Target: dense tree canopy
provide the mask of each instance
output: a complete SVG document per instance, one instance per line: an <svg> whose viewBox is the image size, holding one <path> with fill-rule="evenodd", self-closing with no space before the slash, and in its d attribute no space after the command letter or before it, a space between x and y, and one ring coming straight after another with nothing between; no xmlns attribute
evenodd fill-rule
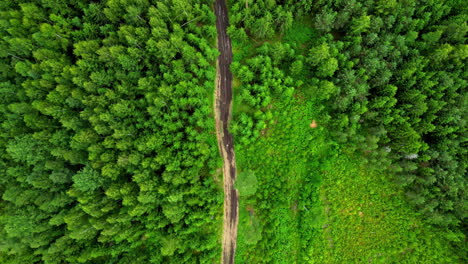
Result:
<svg viewBox="0 0 468 264"><path fill-rule="evenodd" d="M0 6L0 61L2 69L0 87L0 168L2 175L0 182L0 245L0 263L181 263L198 260L205 262L217 260L219 256L217 233L219 228L221 197L210 173L220 164L215 142L211 103L207 95L212 94L215 71L213 64L216 57L214 16L209 2L189 1L171 1L159 2L124 0L101 1L73 1L69 3L57 1L1 1Z"/></svg>
<svg viewBox="0 0 468 264"><path fill-rule="evenodd" d="M284 83L290 86L296 96L302 92L317 98L322 106L318 122L327 127L336 142L355 155L364 156L371 165L385 167L392 172L392 180L404 188L407 199L429 223L446 230L446 238L461 247L466 235L467 204L466 200L467 132L467 46L466 41L468 13L464 1L312 1L272 1L235 1L231 4L233 25L229 29L234 40L245 48L232 68L242 85L239 101L241 106L233 127L238 133L239 141L245 144L261 136L261 131L271 118L270 102L279 101L277 84ZM286 17L291 13L295 14L293 24L272 17Z"/></svg>
<svg viewBox="0 0 468 264"><path fill-rule="evenodd" d="M216 141L213 108L213 92L216 74L216 19L211 0L108 0L104 1L0 0L0 174L0 263L217 263L221 255L222 187L219 170L221 161ZM348 213L326 203L322 196L338 197L345 183L354 183L376 173L361 173L347 157L361 159L371 168L379 167L387 178L370 181L369 188L392 183L368 199L377 203L401 206L400 200L383 191L402 192L416 213L405 207L403 216L419 217L448 244L442 246L427 236L416 242L421 221L412 220L396 230L411 237L394 246L378 242L379 250L390 248L382 261L398 262L411 253L414 261L462 262L466 260L467 204L466 200L467 138L467 108L468 11L465 1L325 0L237 0L228 1L234 57L230 68L234 76L234 114L229 127L233 133L240 172L235 186L240 192L239 261L250 263L299 262L321 262L321 258L314 259L314 239L328 230L324 219L335 221L331 213ZM336 261L365 261L353 251L351 256L338 256ZM319 194L323 174L328 189ZM431 245L452 249L427 257L440 248ZM401 223L399 214L389 214L389 218ZM356 178L345 171L360 173Z"/></svg>

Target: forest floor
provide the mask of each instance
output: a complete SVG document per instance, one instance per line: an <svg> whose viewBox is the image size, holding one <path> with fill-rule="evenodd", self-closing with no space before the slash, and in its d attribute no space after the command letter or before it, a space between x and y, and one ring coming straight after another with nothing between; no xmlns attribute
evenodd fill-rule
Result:
<svg viewBox="0 0 468 264"><path fill-rule="evenodd" d="M232 61L232 54L231 41L227 33L227 28L229 24L225 0L217 0L215 3L216 24L218 36L217 44L220 54L217 61L217 70L215 96L215 109L216 129L219 148L223 158L224 190L224 208L222 248L222 263L234 264L237 237L238 215L238 191L234 188L234 184L236 177L236 166L232 134L228 131L228 127L231 116L232 88L232 74L230 71L230 65Z"/></svg>

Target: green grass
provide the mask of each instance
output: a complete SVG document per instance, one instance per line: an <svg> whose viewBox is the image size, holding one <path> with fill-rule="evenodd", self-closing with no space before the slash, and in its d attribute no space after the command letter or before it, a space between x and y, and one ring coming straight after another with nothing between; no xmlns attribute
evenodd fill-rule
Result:
<svg viewBox="0 0 468 264"><path fill-rule="evenodd" d="M308 18L304 18L300 21L295 21L290 29L287 30L284 36L282 41L287 43L302 44L312 41L316 38L317 34L312 26L312 24L310 20L311 18L306 17Z"/></svg>
<svg viewBox="0 0 468 264"><path fill-rule="evenodd" d="M357 159L350 158L346 153L337 152L337 156L328 160L321 166L322 184L320 188L320 195L323 206L323 212L324 220L321 235L314 237L313 245L308 252L310 263L456 263L450 248L443 236L443 232L425 224L417 213L405 202L401 188L392 183L386 173L370 166Z"/></svg>

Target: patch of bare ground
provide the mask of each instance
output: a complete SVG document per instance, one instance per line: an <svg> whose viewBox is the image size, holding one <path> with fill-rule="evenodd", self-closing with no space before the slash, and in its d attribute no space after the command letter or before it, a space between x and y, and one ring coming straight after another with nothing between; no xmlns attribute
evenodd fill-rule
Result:
<svg viewBox="0 0 468 264"><path fill-rule="evenodd" d="M230 264L234 264L237 238L238 214L238 191L234 188L234 184L236 177L236 167L233 143L233 137L228 130L228 126L231 116L232 94L232 74L230 71L230 65L232 61L232 52L231 41L227 33L227 28L229 24L226 4L225 0L216 0L215 4L216 26L218 35L217 44L220 54L217 60L216 70L217 70L216 78L215 99L214 110L215 114L217 138L219 149L223 159L223 167L224 207L223 226L222 249L222 263Z"/></svg>

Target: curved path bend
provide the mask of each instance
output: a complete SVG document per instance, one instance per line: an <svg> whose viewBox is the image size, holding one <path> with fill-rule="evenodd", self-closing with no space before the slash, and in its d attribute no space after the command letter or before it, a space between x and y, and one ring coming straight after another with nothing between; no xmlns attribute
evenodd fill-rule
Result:
<svg viewBox="0 0 468 264"><path fill-rule="evenodd" d="M238 193L234 186L236 175L235 155L233 145L233 135L228 131L228 127L231 115L232 93L232 74L230 71L230 65L232 61L232 54L231 41L227 33L227 28L229 24L227 8L225 0L215 0L215 8L217 35L217 43L220 54L217 60L217 70L215 96L215 114L218 145L223 158L224 206L222 249L222 264L233 264L235 256L237 235L238 215Z"/></svg>

